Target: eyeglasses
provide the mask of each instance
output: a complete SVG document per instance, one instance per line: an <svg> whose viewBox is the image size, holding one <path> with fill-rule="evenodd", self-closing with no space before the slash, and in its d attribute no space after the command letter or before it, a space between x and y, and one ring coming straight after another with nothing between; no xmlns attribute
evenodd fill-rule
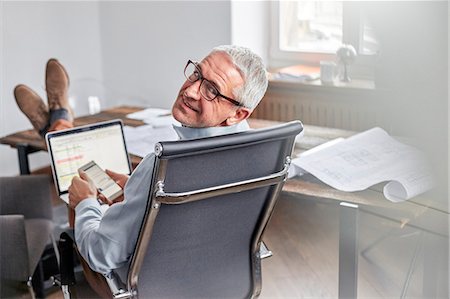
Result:
<svg viewBox="0 0 450 299"><path fill-rule="evenodd" d="M188 60L187 64L184 70L184 74L188 81L192 83L197 82L195 81L201 80L200 87L200 93L206 100L211 101L215 100L219 96L227 100L235 105L240 107L244 107L243 104L220 93L213 83L208 80L204 78L199 67L198 68L198 63Z"/></svg>

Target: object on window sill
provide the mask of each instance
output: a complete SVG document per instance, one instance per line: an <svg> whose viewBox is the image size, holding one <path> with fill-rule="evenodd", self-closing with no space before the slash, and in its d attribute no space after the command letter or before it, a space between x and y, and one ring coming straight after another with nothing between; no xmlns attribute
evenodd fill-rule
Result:
<svg viewBox="0 0 450 299"><path fill-rule="evenodd" d="M345 82L350 82L351 80L350 76L348 74L348 66L354 62L356 58L357 54L355 49L352 45L348 44L344 44L337 50L336 54L338 58L339 63L343 66L343 73L341 73L340 77L340 81Z"/></svg>
<svg viewBox="0 0 450 299"><path fill-rule="evenodd" d="M308 66L302 65L295 65L293 66L287 67L276 70L270 74L270 80L290 81L299 82L308 82L313 81L319 79L319 67Z"/></svg>
<svg viewBox="0 0 450 299"><path fill-rule="evenodd" d="M281 73L276 73L271 75L271 79L274 80L291 81L295 81L304 82L313 81L319 79L319 75L317 74L301 74L295 75L297 74Z"/></svg>

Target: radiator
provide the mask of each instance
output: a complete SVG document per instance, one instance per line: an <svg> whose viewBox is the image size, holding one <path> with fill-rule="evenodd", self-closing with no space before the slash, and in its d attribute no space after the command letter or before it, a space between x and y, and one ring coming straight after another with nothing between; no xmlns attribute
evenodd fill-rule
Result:
<svg viewBox="0 0 450 299"><path fill-rule="evenodd" d="M276 89L270 88L265 96L251 117L262 119L281 121L300 120L305 124L337 128L358 131L373 127L376 123L377 117L371 99L366 95L362 95L358 92L334 92L331 90L319 91L317 88L312 91L292 91L284 89Z"/></svg>

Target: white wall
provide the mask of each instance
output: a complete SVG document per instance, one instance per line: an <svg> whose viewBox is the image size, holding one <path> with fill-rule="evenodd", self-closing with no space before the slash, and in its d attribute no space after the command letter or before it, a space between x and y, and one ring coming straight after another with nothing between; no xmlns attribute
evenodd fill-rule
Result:
<svg viewBox="0 0 450 299"><path fill-rule="evenodd" d="M134 104L147 105L170 108L184 80L183 70L188 59L199 60L205 56L214 46L231 43L230 22L230 3L223 1L153 1L149 2L105 2L100 4L100 20L102 51L103 71L108 100L116 104Z"/></svg>
<svg viewBox="0 0 450 299"><path fill-rule="evenodd" d="M231 5L231 24L232 44L235 44L248 47L263 58L266 65L270 65L268 60L270 29L270 1L242 1L232 0Z"/></svg>
<svg viewBox="0 0 450 299"><path fill-rule="evenodd" d="M450 31L450 6L447 6L447 29L449 33ZM447 86L450 86L450 61L447 61ZM450 116L450 97L447 89L447 115L448 116ZM450 151L448 151L447 154L447 173L449 173L450 171ZM447 196L450 197L450 175L448 175L447 178ZM447 42L447 57L450 57L450 40L448 37ZM450 149L450 130L448 130L447 133L447 148ZM448 250L449 248L448 257L448 269L450 269L450 237L449 239L449 243ZM448 223L449 233L450 231L450 213L448 219ZM447 128L450 128L450 121L447 117ZM448 292L450 295L450 283L448 286Z"/></svg>
<svg viewBox="0 0 450 299"><path fill-rule="evenodd" d="M47 60L52 57L58 58L68 69L73 84L84 76L102 79L101 66L100 39L98 13L98 4L94 2L25 2L1 1L1 67L0 116L0 136L30 128L31 124L17 107L13 95L14 86L20 83L26 84L37 91L45 99L45 80L44 73ZM13 175L18 173L17 152L4 145L0 145L0 175ZM37 167L48 162L47 155L42 153L32 154L31 167Z"/></svg>
<svg viewBox="0 0 450 299"><path fill-rule="evenodd" d="M71 78L70 94L76 98L76 114L87 114L87 98L90 94L99 96L103 107L121 104L136 104L169 108L173 102L184 79L183 69L188 59L200 59L208 53L213 46L231 43L231 10L229 1L201 1L97 2L5 2L1 1L1 50L3 54L1 58L1 106L0 137L32 126L17 107L12 92L15 85L25 83L45 97L44 71L46 62L50 57L56 57L65 65ZM18 174L17 152L4 145L0 145L0 175L13 175ZM31 154L31 168L48 164L48 159L45 153Z"/></svg>

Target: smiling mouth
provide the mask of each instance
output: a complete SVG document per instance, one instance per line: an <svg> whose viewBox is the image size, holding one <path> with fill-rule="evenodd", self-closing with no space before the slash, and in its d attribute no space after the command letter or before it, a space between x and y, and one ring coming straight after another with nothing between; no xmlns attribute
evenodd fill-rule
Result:
<svg viewBox="0 0 450 299"><path fill-rule="evenodd" d="M185 100L183 100L183 102L185 105L186 106L192 110L196 112L200 112L195 108L193 107Z"/></svg>

